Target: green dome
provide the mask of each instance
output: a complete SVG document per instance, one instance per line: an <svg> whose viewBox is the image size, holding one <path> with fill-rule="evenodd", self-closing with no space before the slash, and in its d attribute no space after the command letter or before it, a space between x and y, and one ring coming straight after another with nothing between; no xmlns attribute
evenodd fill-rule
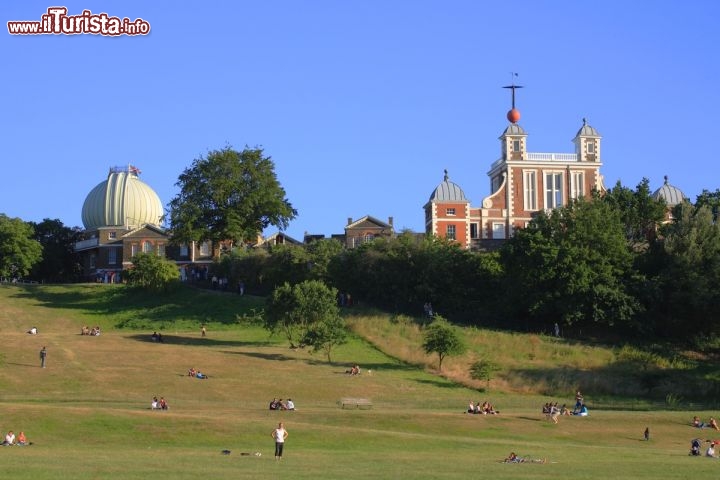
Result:
<svg viewBox="0 0 720 480"><path fill-rule="evenodd" d="M131 165L130 167L111 167L107 180L97 185L87 196L82 209L82 220L86 230L93 230L103 227L115 226L138 227L145 224L161 226L161 218L163 214L163 206L158 196L154 190L138 178L139 170Z"/></svg>

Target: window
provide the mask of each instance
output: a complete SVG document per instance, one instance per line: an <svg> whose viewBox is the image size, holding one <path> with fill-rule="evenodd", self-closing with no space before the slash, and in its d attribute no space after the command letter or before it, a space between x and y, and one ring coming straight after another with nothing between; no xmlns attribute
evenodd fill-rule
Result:
<svg viewBox="0 0 720 480"><path fill-rule="evenodd" d="M116 238L116 232L114 231L112 231L108 233L108 239L111 240L115 240Z"/></svg>
<svg viewBox="0 0 720 480"><path fill-rule="evenodd" d="M135 257L138 253L138 244L132 244L131 247L131 257Z"/></svg>
<svg viewBox="0 0 720 480"><path fill-rule="evenodd" d="M545 208L555 208L561 206L563 194L562 189L562 173L547 173L545 176L545 183L546 197Z"/></svg>
<svg viewBox="0 0 720 480"><path fill-rule="evenodd" d="M495 176L497 177L493 177L491 184L491 192L494 193L500 188L501 182L501 176Z"/></svg>
<svg viewBox="0 0 720 480"><path fill-rule="evenodd" d="M160 243L160 244L157 245L157 255L161 257L165 257L165 244Z"/></svg>
<svg viewBox="0 0 720 480"><path fill-rule="evenodd" d="M91 254L89 260L90 268L92 269L96 268L96 258L95 254Z"/></svg>
<svg viewBox="0 0 720 480"><path fill-rule="evenodd" d="M117 249L113 248L110 248L108 252L108 264L113 265L117 263Z"/></svg>
<svg viewBox="0 0 720 480"><path fill-rule="evenodd" d="M476 239L479 238L478 235L478 224L476 223L471 223L470 226L470 236L472 239Z"/></svg>
<svg viewBox="0 0 720 480"><path fill-rule="evenodd" d="M533 211L537 210L537 203L536 180L536 171L524 171L524 210L529 211Z"/></svg>
<svg viewBox="0 0 720 480"><path fill-rule="evenodd" d="M493 239L504 239L506 238L505 231L505 224L500 222L496 222L492 224L493 232Z"/></svg>
<svg viewBox="0 0 720 480"><path fill-rule="evenodd" d="M571 172L571 176L570 195L572 199L576 199L580 198L584 196L584 172Z"/></svg>
<svg viewBox="0 0 720 480"><path fill-rule="evenodd" d="M210 241L206 241L201 244L199 248L199 252L201 256L210 256Z"/></svg>
<svg viewBox="0 0 720 480"><path fill-rule="evenodd" d="M368 243L373 241L374 240L374 236L372 233L368 233L364 235L363 239L365 243Z"/></svg>
<svg viewBox="0 0 720 480"><path fill-rule="evenodd" d="M520 149L521 144L520 140L513 140L513 152L520 152L521 148Z"/></svg>
<svg viewBox="0 0 720 480"><path fill-rule="evenodd" d="M455 240L456 238L456 226L454 225L448 225L447 228L446 234L446 238L450 240Z"/></svg>
<svg viewBox="0 0 720 480"><path fill-rule="evenodd" d="M180 256L183 257L187 257L189 254L188 247L189 246L185 244L180 246Z"/></svg>
<svg viewBox="0 0 720 480"><path fill-rule="evenodd" d="M587 153L590 154L594 154L595 152L595 146L594 142L590 141L588 142L587 143Z"/></svg>
<svg viewBox="0 0 720 480"><path fill-rule="evenodd" d="M449 216L455 216L456 214L456 209L454 208L447 208L446 211L446 215Z"/></svg>
<svg viewBox="0 0 720 480"><path fill-rule="evenodd" d="M153 249L152 248L152 243L149 241L147 240L143 242L143 250L141 250L145 253L151 253Z"/></svg>

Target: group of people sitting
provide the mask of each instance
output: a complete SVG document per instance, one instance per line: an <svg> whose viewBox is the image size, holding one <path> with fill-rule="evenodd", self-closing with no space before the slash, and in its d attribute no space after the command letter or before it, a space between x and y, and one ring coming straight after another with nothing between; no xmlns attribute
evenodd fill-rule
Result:
<svg viewBox="0 0 720 480"><path fill-rule="evenodd" d="M714 417L710 417L709 421L706 423L701 421L698 416L693 416L692 426L699 428L712 428L716 430L720 430L717 422Z"/></svg>
<svg viewBox="0 0 720 480"><path fill-rule="evenodd" d="M287 399L287 401L283 401L283 399L275 398L269 403L269 410L295 410L295 406L293 400L290 398Z"/></svg>
<svg viewBox="0 0 720 480"><path fill-rule="evenodd" d="M495 408L490 402L486 401L482 402L482 405L479 401L476 403L472 403L474 402L470 400L466 413L473 414L481 414L485 415L490 414L498 414L501 412Z"/></svg>
<svg viewBox="0 0 720 480"><path fill-rule="evenodd" d="M345 371L346 374L353 375L353 376L361 374L360 373L360 369L359 365L355 364L352 367Z"/></svg>
<svg viewBox="0 0 720 480"><path fill-rule="evenodd" d="M209 377L198 370L194 368L190 368L188 371L187 375L194 378L201 379L206 379Z"/></svg>
<svg viewBox="0 0 720 480"><path fill-rule="evenodd" d="M28 441L23 431L18 433L17 438L11 429L6 435L3 442L0 445L5 446L22 446L31 445L32 443Z"/></svg>
<svg viewBox="0 0 720 480"><path fill-rule="evenodd" d="M167 401L162 397L158 400L158 396L154 396L151 403L151 410L168 410L169 408Z"/></svg>
<svg viewBox="0 0 720 480"><path fill-rule="evenodd" d="M717 458L715 447L716 445L720 445L720 440L711 440L709 439L705 441L710 444L709 445L705 453L705 457ZM701 439L696 438L691 441L691 449L688 455L695 456L701 456Z"/></svg>
<svg viewBox="0 0 720 480"><path fill-rule="evenodd" d="M96 326L91 329L90 330L89 326L86 325L82 327L81 331L81 335L95 336L99 336L101 332L100 327Z"/></svg>
<svg viewBox="0 0 720 480"><path fill-rule="evenodd" d="M554 423L558 423L558 418L561 416L569 416L573 415L578 416L588 416L588 411L587 407L584 403L576 404L575 408L571 411L565 403L560 407L558 406L558 402L548 402L543 405L542 412L548 420L552 420Z"/></svg>

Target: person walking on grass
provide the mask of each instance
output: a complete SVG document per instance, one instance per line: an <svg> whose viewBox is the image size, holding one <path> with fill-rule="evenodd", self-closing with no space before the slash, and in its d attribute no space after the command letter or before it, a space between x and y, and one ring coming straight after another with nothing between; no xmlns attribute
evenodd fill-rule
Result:
<svg viewBox="0 0 720 480"><path fill-rule="evenodd" d="M47 354L47 350L45 346L44 345L40 351L39 355L41 363L41 368L45 368Z"/></svg>
<svg viewBox="0 0 720 480"><path fill-rule="evenodd" d="M281 460L283 453L283 449L285 441L288 436L288 432L284 427L284 423L280 422L277 428L272 431L271 436L275 441L275 460Z"/></svg>

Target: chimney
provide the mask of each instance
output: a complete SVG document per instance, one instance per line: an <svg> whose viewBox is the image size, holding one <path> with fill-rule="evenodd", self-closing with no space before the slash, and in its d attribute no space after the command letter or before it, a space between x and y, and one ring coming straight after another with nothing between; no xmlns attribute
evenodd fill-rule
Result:
<svg viewBox="0 0 720 480"><path fill-rule="evenodd" d="M353 220L352 221L352 217L348 217L347 221L347 225L350 225L351 224Z"/></svg>
<svg viewBox="0 0 720 480"><path fill-rule="evenodd" d="M389 217L388 218L388 223L392 228L393 224L393 217L391 216Z"/></svg>

